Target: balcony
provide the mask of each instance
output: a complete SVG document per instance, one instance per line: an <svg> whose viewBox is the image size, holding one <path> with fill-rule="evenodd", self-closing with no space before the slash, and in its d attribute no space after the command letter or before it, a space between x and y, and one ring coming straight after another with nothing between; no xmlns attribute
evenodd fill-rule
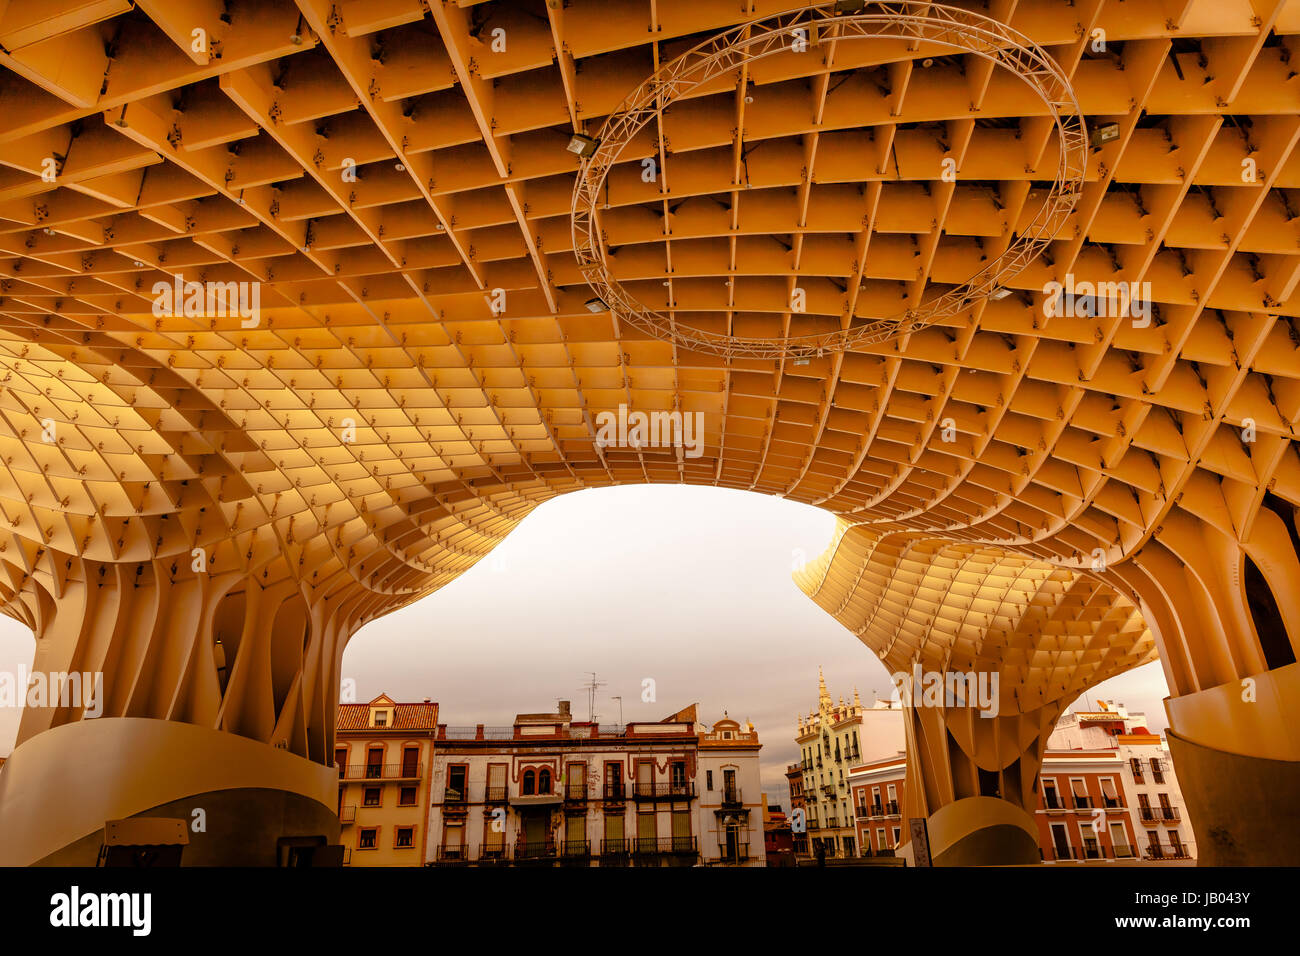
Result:
<svg viewBox="0 0 1300 956"><path fill-rule="evenodd" d="M1166 860L1185 859L1189 858L1188 848L1181 845L1167 845L1156 843L1150 843L1144 849L1144 857L1149 860Z"/></svg>
<svg viewBox="0 0 1300 956"><path fill-rule="evenodd" d="M1142 823L1150 825L1156 825L1159 821L1156 809L1149 807L1139 807L1139 816Z"/></svg>
<svg viewBox="0 0 1300 956"><path fill-rule="evenodd" d="M578 803L585 802L588 797L587 786L585 782L576 782L570 781L566 783L564 791L564 802L569 803Z"/></svg>
<svg viewBox="0 0 1300 956"><path fill-rule="evenodd" d="M828 816L826 823L826 827L829 829L837 828L839 825L837 816Z"/></svg>
<svg viewBox="0 0 1300 956"><path fill-rule="evenodd" d="M560 846L561 858L567 861L588 861L591 856L591 845L589 840L565 840Z"/></svg>
<svg viewBox="0 0 1300 956"><path fill-rule="evenodd" d="M450 813L463 813L467 812L467 795L464 789L447 787L444 791L443 800L444 811Z"/></svg>
<svg viewBox="0 0 1300 956"><path fill-rule="evenodd" d="M723 787L721 798L722 805L726 807L740 807L743 803L740 788L734 786L728 787Z"/></svg>
<svg viewBox="0 0 1300 956"><path fill-rule="evenodd" d="M1115 844L1113 847L1114 859L1130 859L1136 857L1135 848L1126 844Z"/></svg>
<svg viewBox="0 0 1300 956"><path fill-rule="evenodd" d="M692 836L681 836L677 837L651 838L636 838L633 842L633 852L635 856L645 857L655 855L695 855L697 851L696 838Z"/></svg>
<svg viewBox="0 0 1300 956"><path fill-rule="evenodd" d="M836 796L837 789L834 783L822 785L820 789L825 796L832 797Z"/></svg>
<svg viewBox="0 0 1300 956"><path fill-rule="evenodd" d="M612 783L606 782L603 788L603 797L605 801L615 803L621 803L625 801L625 787L622 782Z"/></svg>
<svg viewBox="0 0 1300 956"><path fill-rule="evenodd" d="M1178 808L1174 807L1161 807L1161 815L1165 821L1176 821L1180 820L1180 814Z"/></svg>
<svg viewBox="0 0 1300 956"><path fill-rule="evenodd" d="M743 863L750 860L750 845L748 841L741 841L730 846L724 842L719 842L719 862L731 864Z"/></svg>
<svg viewBox="0 0 1300 956"><path fill-rule="evenodd" d="M345 824L355 822L357 809L355 805L339 807L339 816L340 822Z"/></svg>
<svg viewBox="0 0 1300 956"><path fill-rule="evenodd" d="M1093 808L1093 802L1091 797L1080 797L1076 795L1073 801L1073 808L1076 810L1089 810Z"/></svg>
<svg viewBox="0 0 1300 956"><path fill-rule="evenodd" d="M521 840L515 846L515 858L516 862L552 861L557 857L557 845L551 840L535 842L526 842Z"/></svg>
<svg viewBox="0 0 1300 956"><path fill-rule="evenodd" d="M899 806L897 800L889 800L884 803L883 809L885 816L899 816Z"/></svg>
<svg viewBox="0 0 1300 956"><path fill-rule="evenodd" d="M884 812L883 805L879 803L871 804L870 810L868 815L872 818L879 818L884 816Z"/></svg>
<svg viewBox="0 0 1300 956"><path fill-rule="evenodd" d="M503 804L508 802L509 790L507 786L498 786L496 787L487 787L485 790L485 802L489 804Z"/></svg>
<svg viewBox="0 0 1300 956"><path fill-rule="evenodd" d="M349 780L419 780L422 776L422 763L375 764L374 763L348 765L344 767L338 765L343 778Z"/></svg>
<svg viewBox="0 0 1300 956"><path fill-rule="evenodd" d="M503 844L498 846L483 846L480 851L479 866L505 865L509 860L508 848Z"/></svg>
<svg viewBox="0 0 1300 956"><path fill-rule="evenodd" d="M465 865L469 863L470 859L468 848L464 845L439 845L436 850L435 862L439 865Z"/></svg>
<svg viewBox="0 0 1300 956"><path fill-rule="evenodd" d="M633 796L635 800L686 799L691 799L695 797L694 783L688 782L679 782L665 783L646 783L638 782L634 784Z"/></svg>
<svg viewBox="0 0 1300 956"><path fill-rule="evenodd" d="M1054 810L1059 811L1068 809L1061 797L1055 793L1051 793L1044 796L1044 805L1045 809L1050 811Z"/></svg>
<svg viewBox="0 0 1300 956"><path fill-rule="evenodd" d="M625 865L630 852L630 842L626 839L601 839L600 854L602 862L615 865Z"/></svg>

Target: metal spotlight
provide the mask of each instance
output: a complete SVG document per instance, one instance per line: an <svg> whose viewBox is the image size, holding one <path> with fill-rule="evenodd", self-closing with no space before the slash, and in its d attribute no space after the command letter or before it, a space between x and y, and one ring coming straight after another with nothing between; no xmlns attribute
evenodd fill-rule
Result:
<svg viewBox="0 0 1300 956"><path fill-rule="evenodd" d="M1094 148L1099 148L1108 143L1118 138L1120 133L1120 128L1118 124L1112 123L1098 128L1094 130L1090 137L1090 145Z"/></svg>
<svg viewBox="0 0 1300 956"><path fill-rule="evenodd" d="M608 310L607 304L599 297L595 297L588 300L584 303L589 312L596 313Z"/></svg>
<svg viewBox="0 0 1300 956"><path fill-rule="evenodd" d="M598 139L579 133L572 134L566 149L582 158L587 158L594 154L599 144Z"/></svg>

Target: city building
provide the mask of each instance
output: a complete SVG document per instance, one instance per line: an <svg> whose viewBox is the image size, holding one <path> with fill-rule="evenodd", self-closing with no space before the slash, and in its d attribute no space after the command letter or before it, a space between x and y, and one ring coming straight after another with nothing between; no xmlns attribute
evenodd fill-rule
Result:
<svg viewBox="0 0 1300 956"><path fill-rule="evenodd" d="M797 719L796 741L801 747L802 793L808 842L801 855L850 858L859 856L859 838L847 774L854 765L896 753L903 748L902 712L898 703L879 700L869 709L864 707L855 687L852 703L846 705L842 696L837 705L833 702L820 669L818 710Z"/></svg>
<svg viewBox="0 0 1300 956"><path fill-rule="evenodd" d="M1144 714L1130 712L1111 701L1099 701L1097 711L1064 713L1049 736L1040 771L1035 819L1038 828L1040 856L1044 862L1076 861L1164 862L1196 859L1196 846L1165 741L1147 730ZM905 814L906 757L900 746L897 753L855 766L849 775L856 821L857 841L863 856L890 857L910 839Z"/></svg>
<svg viewBox="0 0 1300 956"><path fill-rule="evenodd" d="M850 808L846 771L860 756L861 703L855 688L853 704L846 705L842 696L838 704L833 702L819 667L819 693L817 709L797 719L796 741L800 746L804 780L803 790L810 855L819 857L856 856L856 835Z"/></svg>
<svg viewBox="0 0 1300 956"><path fill-rule="evenodd" d="M853 768L849 774L858 845L862 856L869 858L893 858L899 846L908 839L904 811L904 785L906 766L906 755L899 749L894 753L882 756Z"/></svg>
<svg viewBox="0 0 1300 956"><path fill-rule="evenodd" d="M1139 859L1157 862L1197 859L1196 843L1165 739L1148 731L1144 713L1129 713L1123 704L1099 700L1095 711L1068 713L1060 718L1048 740L1048 748L1040 774L1041 787L1037 817L1045 859Z"/></svg>
<svg viewBox="0 0 1300 956"><path fill-rule="evenodd" d="M345 862L354 866L417 866L423 861L427 847L427 822L435 735L438 725L438 704L427 700L421 703L398 703L383 693L367 704L339 704L334 762L339 769L338 808Z"/></svg>
<svg viewBox="0 0 1300 956"><path fill-rule="evenodd" d="M807 811L804 790L805 767L801 761L787 766L785 773L790 794L791 812L792 847L796 856L809 856L807 820Z"/></svg>
<svg viewBox="0 0 1300 956"><path fill-rule="evenodd" d="M519 714L509 728L440 726L433 773L434 795L429 811L430 842L424 861L437 865L488 864L610 866L764 865L764 851L758 734L725 715L710 728L699 722L695 704L658 722L635 722L618 729L573 719L569 702L560 700L557 712Z"/></svg>
<svg viewBox="0 0 1300 956"><path fill-rule="evenodd" d="M767 802L767 796L764 792L763 819L764 844L766 865L770 867L795 865L794 841L789 819L784 811L778 806L770 806Z"/></svg>

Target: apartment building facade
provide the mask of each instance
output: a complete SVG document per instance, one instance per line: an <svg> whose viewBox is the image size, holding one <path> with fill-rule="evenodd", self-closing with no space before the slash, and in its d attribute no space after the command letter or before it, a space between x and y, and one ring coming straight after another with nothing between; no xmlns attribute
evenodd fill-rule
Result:
<svg viewBox="0 0 1300 956"><path fill-rule="evenodd" d="M1164 740L1146 730L1144 716L1108 701L1099 701L1097 710L1064 714L1050 735L1040 770L1036 816L1042 860L1047 863L1105 861L1162 863L1195 860L1195 844ZM857 841L862 856L894 856L910 838L904 813L906 758L900 747L899 753L855 766L849 776L856 821Z"/></svg>
<svg viewBox="0 0 1300 956"><path fill-rule="evenodd" d="M637 722L609 730L596 723L574 721L568 701L561 701L556 713L517 714L513 725L505 728L439 726L428 827L431 837L424 861L432 865L624 866L764 865L758 734L726 716L709 728L699 723L694 705L659 722Z"/></svg>
<svg viewBox="0 0 1300 956"><path fill-rule="evenodd" d="M339 769L338 807L345 864L355 866L416 866L424 859L428 837L427 814L431 793L434 741L438 724L438 704L427 700L421 703L399 703L382 694L367 704L339 704L336 733L335 762Z"/></svg>

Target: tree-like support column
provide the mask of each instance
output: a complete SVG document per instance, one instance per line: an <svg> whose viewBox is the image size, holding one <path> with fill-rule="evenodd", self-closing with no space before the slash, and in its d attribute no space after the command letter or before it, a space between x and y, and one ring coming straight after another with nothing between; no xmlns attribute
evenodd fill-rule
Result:
<svg viewBox="0 0 1300 956"><path fill-rule="evenodd" d="M1188 519L1167 521L1159 540L1145 548L1140 565L1123 567L1122 574L1141 598L1142 609L1158 638L1171 697L1165 702L1170 724L1168 740L1186 810L1196 837L1200 865L1300 865L1300 645L1300 564L1296 556L1297 529L1295 508L1269 493L1244 535Z"/></svg>
<svg viewBox="0 0 1300 956"><path fill-rule="evenodd" d="M32 626L37 638L31 683L16 748L0 776L0 865L59 864L95 865L106 821L140 815L183 818L190 827L186 864L275 865L281 838L312 838L337 844L337 772L331 761L341 652L368 595L362 588L318 594L289 578L282 560L270 561L258 575L212 572L205 562L150 561L137 564L99 564L46 552L36 555L34 573L19 573L7 562L6 609ZM62 568L56 594L51 568Z"/></svg>
<svg viewBox="0 0 1300 956"><path fill-rule="evenodd" d="M1038 773L1048 737L1061 711L1087 687L1155 658L1155 644L1135 604L1113 587L1093 577L980 546L913 540L842 523L828 552L795 577L804 591L875 651L895 677L906 711L906 816L925 820L933 865L1010 865L1039 863L1038 832L1032 815L1037 805ZM905 827L903 857L916 855Z"/></svg>

